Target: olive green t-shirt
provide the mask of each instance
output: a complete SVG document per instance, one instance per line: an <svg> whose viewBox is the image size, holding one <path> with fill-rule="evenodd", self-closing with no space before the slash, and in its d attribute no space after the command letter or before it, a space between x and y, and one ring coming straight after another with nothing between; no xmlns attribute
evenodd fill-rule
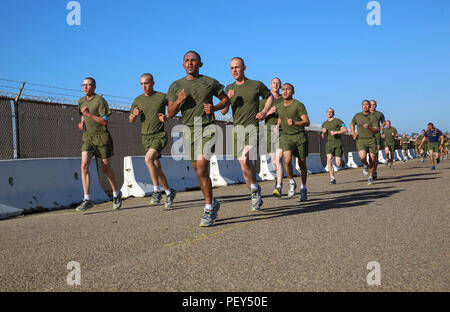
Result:
<svg viewBox="0 0 450 312"><path fill-rule="evenodd" d="M284 101L277 104L276 109L278 115L281 120L281 128L283 129L283 133L291 135L301 133L299 132L304 132L304 127L293 125L288 125L287 120L289 118L295 122L297 121L301 121L301 115L308 115L304 104L297 100L293 99L293 101L287 106L284 105Z"/></svg>
<svg viewBox="0 0 450 312"><path fill-rule="evenodd" d="M401 138L401 142L402 146L407 145L409 145L410 140L408 139L410 138Z"/></svg>
<svg viewBox="0 0 450 312"><path fill-rule="evenodd" d="M376 112L370 113L375 116L377 121L377 128L380 129L380 126L382 122L385 122L385 117L383 113L379 111L374 111Z"/></svg>
<svg viewBox="0 0 450 312"><path fill-rule="evenodd" d="M276 112L272 114L265 119L265 125L268 126L272 126L277 124L278 119L278 115ZM267 98L265 99L261 99L259 103L259 112L261 112L264 108L266 104L267 100ZM276 104L281 103L283 102L283 98L280 96L279 98L275 99L275 96L273 102L272 107L278 105Z"/></svg>
<svg viewBox="0 0 450 312"><path fill-rule="evenodd" d="M327 141L331 142L332 141L336 141L341 139L341 135L339 134L337 134L333 136L328 133L331 131L340 131L341 129L341 127L345 127L345 125L343 121L337 118L332 119L334 120L329 121L327 120L322 124L322 128L325 128L327 131Z"/></svg>
<svg viewBox="0 0 450 312"><path fill-rule="evenodd" d="M130 112L132 115L135 108L138 108L140 112L141 128L141 134L153 134L158 133L164 130L164 123L160 122L158 114L160 113L165 114L165 105L166 107L168 102L167 99L166 94L159 92L155 91L152 95L148 96L144 94L136 97L131 107Z"/></svg>
<svg viewBox="0 0 450 312"><path fill-rule="evenodd" d="M364 124L368 124L371 127L377 127L377 121L376 117L372 114L365 115L361 112L356 114L355 115L352 120L352 123L357 127L358 139L370 139L375 137L375 134L368 129L364 128Z"/></svg>
<svg viewBox="0 0 450 312"><path fill-rule="evenodd" d="M394 139L396 135L398 135L396 128L392 127L388 128L384 128L382 132L383 135L385 135L384 142L387 144L395 143Z"/></svg>
<svg viewBox="0 0 450 312"><path fill-rule="evenodd" d="M93 98L89 101L86 97L82 97L78 102L80 115L82 115L81 111L84 106L88 107L90 113L96 116L102 117L106 116L110 116L112 113L105 99L99 95L95 94ZM87 133L92 134L98 133L107 131L107 127L100 124L88 117L84 116L84 119Z"/></svg>
<svg viewBox="0 0 450 312"><path fill-rule="evenodd" d="M225 91L234 90L234 95L231 99L231 103L234 125L241 125L245 126L252 125L258 126L259 122L256 117L256 116L259 111L259 105L260 97L267 99L271 94L270 90L260 81L246 79L244 83L240 85L236 84L236 82L228 85L225 89Z"/></svg>
<svg viewBox="0 0 450 312"><path fill-rule="evenodd" d="M169 101L174 102L176 101L179 92L184 89L187 97L181 105L180 109L182 114L181 122L185 125L190 126L194 126L194 117L201 117L203 126L210 124L215 120L214 114L205 114L203 104L208 103L213 104L213 96L217 97L221 95L224 89L224 86L214 79L203 75L201 75L193 80L188 80L184 77L172 83L169 88L167 96Z"/></svg>

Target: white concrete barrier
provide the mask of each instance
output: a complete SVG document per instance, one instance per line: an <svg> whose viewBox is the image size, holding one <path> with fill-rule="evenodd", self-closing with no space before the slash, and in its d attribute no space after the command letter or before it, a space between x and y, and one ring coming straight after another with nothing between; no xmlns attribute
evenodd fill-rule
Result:
<svg viewBox="0 0 450 312"><path fill-rule="evenodd" d="M153 186L147 166L145 163L145 156L126 156L124 159L124 183L121 189L124 199L131 196L138 197L143 197L153 193ZM177 191L190 189L199 187L197 178L193 167L191 161L182 159L177 161L170 156L164 156L159 159L164 173L165 173L169 186Z"/></svg>
<svg viewBox="0 0 450 312"><path fill-rule="evenodd" d="M225 157L217 157L216 155L212 155L210 163L210 176L212 183L213 187L224 186L241 183L245 183L240 166L238 161L234 159L225 159Z"/></svg>
<svg viewBox="0 0 450 312"><path fill-rule="evenodd" d="M307 170L308 174L322 173L326 171L322 164L321 158L319 153L311 153L307 155L306 162ZM298 166L298 162L296 162L296 169L300 172L300 168Z"/></svg>
<svg viewBox="0 0 450 312"><path fill-rule="evenodd" d="M276 170L272 162L270 155L261 155L260 158L260 170L258 174L262 181L270 180L275 180L276 178Z"/></svg>
<svg viewBox="0 0 450 312"><path fill-rule="evenodd" d="M83 192L81 178L81 158L57 158L49 159L30 159L8 160L0 161L0 205L7 206L26 211L40 209L57 209L66 208L81 202L83 198ZM96 161L92 160L89 168L90 172L91 198L95 203L99 203L111 200L100 186L98 178ZM1 209L7 213L12 210L7 207Z"/></svg>
<svg viewBox="0 0 450 312"><path fill-rule="evenodd" d="M386 154L384 150L379 150L378 153L378 162L381 163L385 164L387 162L386 158Z"/></svg>
<svg viewBox="0 0 450 312"><path fill-rule="evenodd" d="M348 166L352 168L356 168L364 166L360 159L359 156L358 152L349 152L348 155Z"/></svg>
<svg viewBox="0 0 450 312"><path fill-rule="evenodd" d="M408 157L411 159L417 158L416 157L415 150L413 149L409 149L407 152Z"/></svg>
<svg viewBox="0 0 450 312"><path fill-rule="evenodd" d="M394 160L397 161L402 161L403 159L402 151L398 149L396 151L395 149Z"/></svg>

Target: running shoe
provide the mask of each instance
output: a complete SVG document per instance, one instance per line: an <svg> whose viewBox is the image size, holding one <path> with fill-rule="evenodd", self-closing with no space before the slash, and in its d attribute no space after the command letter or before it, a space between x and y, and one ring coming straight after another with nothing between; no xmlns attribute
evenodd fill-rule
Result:
<svg viewBox="0 0 450 312"><path fill-rule="evenodd" d="M216 199L213 205L213 209L211 210L205 210L202 218L200 224L201 227L207 227L211 226L218 217L218 212L220 208L220 204Z"/></svg>
<svg viewBox="0 0 450 312"><path fill-rule="evenodd" d="M374 172L373 174L373 178L374 180L377 179L377 172Z"/></svg>
<svg viewBox="0 0 450 312"><path fill-rule="evenodd" d="M336 179L335 178L331 178L330 182L329 183L330 185L335 184L336 184Z"/></svg>
<svg viewBox="0 0 450 312"><path fill-rule="evenodd" d="M92 208L94 206L92 201L90 200L83 200L81 204L76 208L76 211L81 212L83 212L90 208Z"/></svg>
<svg viewBox="0 0 450 312"><path fill-rule="evenodd" d="M153 192L151 202L150 200L150 205L155 205L160 203L162 199L162 194L159 192Z"/></svg>
<svg viewBox="0 0 450 312"><path fill-rule="evenodd" d="M166 194L166 201L164 205L164 206L166 209L170 209L172 207L174 199L175 199L177 192L176 190L172 189L170 189L170 194L168 197Z"/></svg>
<svg viewBox="0 0 450 312"><path fill-rule="evenodd" d="M119 193L117 197L113 198L113 208L114 210L118 210L121 209L122 205L122 193L120 190Z"/></svg>
<svg viewBox="0 0 450 312"><path fill-rule="evenodd" d="M364 176L368 176L369 174L369 172L368 167L364 166L363 170L363 174Z"/></svg>
<svg viewBox="0 0 450 312"><path fill-rule="evenodd" d="M280 187L276 187L274 191L273 190L273 195L276 197L281 197L282 195L282 188Z"/></svg>
<svg viewBox="0 0 450 312"><path fill-rule="evenodd" d="M440 162L440 158L437 158L437 164L441 163Z"/></svg>
<svg viewBox="0 0 450 312"><path fill-rule="evenodd" d="M297 186L295 182L294 183L290 183L289 186L288 194L288 198L293 198L295 195L295 191Z"/></svg>
<svg viewBox="0 0 450 312"><path fill-rule="evenodd" d="M372 185L374 182L373 177L369 176L368 181L368 185Z"/></svg>
<svg viewBox="0 0 450 312"><path fill-rule="evenodd" d="M302 189L300 189L300 200L301 202L306 201L307 201L307 189L306 187Z"/></svg>
<svg viewBox="0 0 450 312"><path fill-rule="evenodd" d="M434 165L433 167L432 165L431 170L435 170L436 169Z"/></svg>
<svg viewBox="0 0 450 312"><path fill-rule="evenodd" d="M258 184L258 189L254 191L252 191L251 200L251 211L256 212L256 211L260 211L263 204L263 202L261 194L261 189L259 185Z"/></svg>

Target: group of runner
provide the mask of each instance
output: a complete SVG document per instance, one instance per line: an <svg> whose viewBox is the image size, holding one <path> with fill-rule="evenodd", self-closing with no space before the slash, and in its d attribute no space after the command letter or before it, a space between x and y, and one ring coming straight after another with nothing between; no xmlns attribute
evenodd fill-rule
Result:
<svg viewBox="0 0 450 312"><path fill-rule="evenodd" d="M209 171L209 160L215 149L215 137L216 129L214 113L219 111L225 116L231 107L233 120L233 155L238 161L246 184L250 191L250 211L260 211L263 204L261 189L257 182L255 163L258 155L260 122L264 121L267 132L267 150L276 168L276 181L273 196L282 197L283 161L289 182L288 198L295 197L297 188L293 172L293 155L297 159L301 177L299 201L307 201L307 175L306 158L308 154L308 137L304 128L311 125L305 105L294 97L295 87L289 83L282 84L279 78L272 79L269 90L261 81L248 79L245 74L246 66L243 58L235 57L230 61L230 71L235 81L225 87L215 79L199 74L202 66L201 56L196 51L187 51L183 57L183 67L187 75L171 84L167 94L154 90L155 78L149 73L142 74L139 82L144 93L135 98L130 110L129 122L133 123L139 118L141 122L142 145L145 151L145 160L154 188L150 204L159 204L162 199L162 192L166 195L165 208L171 208L177 193L168 183L159 159L169 137L164 129L164 122L181 112L181 121L184 126L182 139L185 152L191 161L206 203L199 226L211 226L217 218L220 204L214 197ZM113 209L120 209L122 205L122 194L118 189L115 176L110 164L110 158L113 154L113 142L107 127L111 112L106 101L95 93L96 81L90 77L83 80L82 86L85 96L78 101L81 120L77 128L84 131L82 141L82 179L84 198L76 210L83 211L93 206L90 194L89 163L93 156L102 160L102 170L107 177L113 191ZM385 140L386 154L393 162L394 140L399 134L377 109L376 101L363 100L362 112L355 114L350 126L353 137L356 141L359 155L364 166L363 173L368 176L368 183L372 184L377 177L378 152L381 138ZM334 108L329 108L326 112L327 119L322 125L322 138L327 139L326 152L331 184L337 184L331 158L336 157L336 164L341 165L343 150L342 135L348 132L344 122L334 116ZM429 143L442 135L440 131L428 131L425 135ZM213 96L220 101L213 105Z"/></svg>

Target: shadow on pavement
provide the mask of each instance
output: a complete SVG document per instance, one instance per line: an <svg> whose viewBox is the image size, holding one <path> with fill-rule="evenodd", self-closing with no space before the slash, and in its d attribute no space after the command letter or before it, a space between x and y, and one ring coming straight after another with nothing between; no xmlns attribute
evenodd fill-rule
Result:
<svg viewBox="0 0 450 312"><path fill-rule="evenodd" d="M250 222L259 221L306 213L312 213L326 210L356 207L367 205L380 198L393 196L395 194L402 192L402 190L381 190L373 189L366 193L365 192L330 198L321 198L320 202L311 203L309 200L300 204L297 198L294 204L271 208L263 209L259 214L249 215L238 217L234 217L222 219L218 219L214 226L220 226L246 222Z"/></svg>

